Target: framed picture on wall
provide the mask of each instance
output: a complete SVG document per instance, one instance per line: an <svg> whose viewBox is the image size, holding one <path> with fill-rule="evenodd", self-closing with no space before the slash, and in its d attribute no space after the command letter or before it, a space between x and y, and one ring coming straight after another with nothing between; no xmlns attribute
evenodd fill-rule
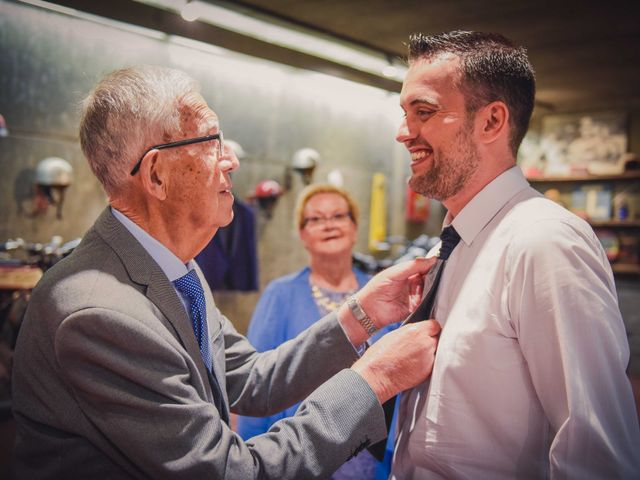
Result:
<svg viewBox="0 0 640 480"><path fill-rule="evenodd" d="M545 116L542 120L542 125L540 143L540 151L544 165L545 174L550 176L557 175L571 175L588 173L597 175L614 174L622 173L624 166L622 162L623 156L627 152L628 138L627 114L619 112L599 112L597 113L552 115Z"/></svg>

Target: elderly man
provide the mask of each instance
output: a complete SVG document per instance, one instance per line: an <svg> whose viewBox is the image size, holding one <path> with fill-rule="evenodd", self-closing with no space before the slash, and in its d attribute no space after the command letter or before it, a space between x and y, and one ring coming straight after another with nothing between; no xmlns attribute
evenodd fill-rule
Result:
<svg viewBox="0 0 640 480"><path fill-rule="evenodd" d="M217 117L199 94L192 79L182 72L152 66L119 70L107 76L85 100L80 131L82 149L109 196L109 205L72 255L49 272L35 290L16 347L13 386L17 435L14 470L18 478L234 478L325 478L346 459L387 434L380 402L424 380L431 368L439 326L434 322L398 329L358 358L357 350L375 329L406 316L412 291L432 263L425 260L382 273L340 309L277 350L258 354L217 309L193 258L219 228L231 222L233 198L229 173L239 165L233 153L224 147ZM296 415L245 443L228 426L229 411L264 416L307 397Z"/></svg>
<svg viewBox="0 0 640 480"><path fill-rule="evenodd" d="M619 309L611 269L599 241L587 223L531 189L516 164L516 151L527 129L534 102L534 74L525 52L500 35L470 32L453 32L441 35L412 37L409 48L410 67L399 99L406 115L396 138L411 152L412 189L443 202L448 211L444 222L453 248L443 270L432 316L443 324L431 380L405 395L401 403L401 429L392 474L395 479L638 478L640 434L630 385L625 372L630 353Z"/></svg>

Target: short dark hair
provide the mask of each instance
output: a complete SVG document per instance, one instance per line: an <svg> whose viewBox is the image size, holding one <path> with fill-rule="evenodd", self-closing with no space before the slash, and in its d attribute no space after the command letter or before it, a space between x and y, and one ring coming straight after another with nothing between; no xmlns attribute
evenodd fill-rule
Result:
<svg viewBox="0 0 640 480"><path fill-rule="evenodd" d="M514 45L510 40L500 34L465 31L453 31L436 35L415 34L410 36L409 51L409 63L422 59L430 59L442 54L450 53L460 58L458 86L465 97L467 111L471 113L493 101L503 101L509 109L511 131L510 146L514 156L528 128L534 105L535 89L535 74L524 47Z"/></svg>

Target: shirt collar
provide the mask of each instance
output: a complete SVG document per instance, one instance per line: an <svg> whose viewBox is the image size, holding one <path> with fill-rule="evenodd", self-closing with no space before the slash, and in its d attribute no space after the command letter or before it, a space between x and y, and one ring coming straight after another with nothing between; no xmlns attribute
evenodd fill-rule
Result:
<svg viewBox="0 0 640 480"><path fill-rule="evenodd" d="M122 223L124 227L128 230L147 252L163 271L169 280L172 282L183 276L194 268L194 261L190 260L186 265L166 247L160 242L122 213L113 207L110 208L115 218Z"/></svg>
<svg viewBox="0 0 640 480"><path fill-rule="evenodd" d="M445 217L444 226L452 224L467 247L471 245L476 237L491 220L504 206L512 198L529 185L519 166L514 166L498 176L488 184L478 193L471 200L452 221L449 212Z"/></svg>

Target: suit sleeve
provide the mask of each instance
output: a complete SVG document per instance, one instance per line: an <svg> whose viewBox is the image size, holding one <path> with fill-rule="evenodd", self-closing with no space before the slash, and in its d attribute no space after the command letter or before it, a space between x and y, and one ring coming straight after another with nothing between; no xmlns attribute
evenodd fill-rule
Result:
<svg viewBox="0 0 640 480"><path fill-rule="evenodd" d="M99 308L88 308L75 313L64 320L55 334L56 359L80 409L91 422L96 446L139 476L154 478L223 478L228 479L279 478L325 478L363 445L381 439L385 434L384 420L381 408L369 386L358 374L346 368L349 356L340 350L340 345L349 341L340 337L336 318L327 318L321 327L304 335L298 345L308 348L313 343L320 355L294 354L295 344L274 356L259 355L232 329L226 333L232 351L227 362L234 383L250 384L274 380L274 387L283 388L281 381L292 380L309 395L296 416L281 421L268 432L245 443L222 422L214 405L203 398L201 387L194 379L195 366L177 340L146 324L123 314ZM282 394L270 394L268 386L244 388L239 397L264 396L281 398ZM327 348L337 347L338 352L325 369L320 357L328 357ZM320 374L313 380L300 378L307 374ZM305 361L316 363L304 372ZM290 374L284 373L290 369L304 371ZM335 338L323 339L324 334ZM293 363L289 368L283 362Z"/></svg>
<svg viewBox="0 0 640 480"><path fill-rule="evenodd" d="M281 289L278 289L276 284L272 283L265 290L258 302L251 319L247 335L247 339L258 352L264 352L275 348L286 341L284 325L289 319L288 310L283 304ZM257 435L265 433L275 422L286 417L285 412L281 412L268 416L255 417L249 416L238 416L237 425L237 433L246 440Z"/></svg>

